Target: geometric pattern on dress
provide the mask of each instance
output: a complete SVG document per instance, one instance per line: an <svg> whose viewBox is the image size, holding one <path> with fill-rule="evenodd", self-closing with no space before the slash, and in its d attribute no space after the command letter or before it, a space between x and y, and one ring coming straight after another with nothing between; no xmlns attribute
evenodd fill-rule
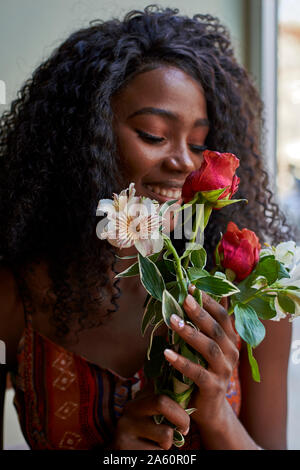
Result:
<svg viewBox="0 0 300 470"><path fill-rule="evenodd" d="M72 362L73 362L71 357L68 355L62 352L63 353L60 353L56 359L52 364L52 366L62 372L63 372L68 369Z"/></svg>
<svg viewBox="0 0 300 470"><path fill-rule="evenodd" d="M66 431L62 439L59 444L59 447L62 449L76 449L76 448L82 439L79 434L73 432L67 431Z"/></svg>
<svg viewBox="0 0 300 470"><path fill-rule="evenodd" d="M76 378L76 375L66 370L60 374L53 382L53 386L63 391L67 390L67 389Z"/></svg>
<svg viewBox="0 0 300 470"><path fill-rule="evenodd" d="M55 413L55 415L61 419L65 420L69 418L74 411L78 408L78 404L75 403L70 401L66 401Z"/></svg>

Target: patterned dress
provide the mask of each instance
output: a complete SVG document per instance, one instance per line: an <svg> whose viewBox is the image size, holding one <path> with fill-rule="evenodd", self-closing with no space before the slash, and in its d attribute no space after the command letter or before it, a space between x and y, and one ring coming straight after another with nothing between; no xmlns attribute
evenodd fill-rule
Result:
<svg viewBox="0 0 300 470"><path fill-rule="evenodd" d="M23 434L30 448L36 450L47 449L51 450L62 449L109 449L117 422L127 401L132 399L137 391L142 389L145 379L142 368L133 377L125 378L108 369L104 369L82 357L63 348L35 330L32 325L32 314L21 284L18 279L20 294L23 300L25 315L25 327L18 347L18 368L10 374L15 392L14 402ZM227 399L238 416L240 408L241 398L240 385L237 366L232 375L227 392ZM180 449L201 449L201 441L195 425L191 419L190 433L185 438L185 445Z"/></svg>

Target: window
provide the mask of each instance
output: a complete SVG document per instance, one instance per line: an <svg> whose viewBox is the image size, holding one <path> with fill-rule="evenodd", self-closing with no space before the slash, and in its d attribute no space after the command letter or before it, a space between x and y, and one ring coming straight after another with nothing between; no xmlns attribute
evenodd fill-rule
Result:
<svg viewBox="0 0 300 470"><path fill-rule="evenodd" d="M277 116L277 179L278 195L282 205L290 220L294 222L300 227L300 4L299 0L279 0L278 9L278 72L277 95L278 99Z"/></svg>

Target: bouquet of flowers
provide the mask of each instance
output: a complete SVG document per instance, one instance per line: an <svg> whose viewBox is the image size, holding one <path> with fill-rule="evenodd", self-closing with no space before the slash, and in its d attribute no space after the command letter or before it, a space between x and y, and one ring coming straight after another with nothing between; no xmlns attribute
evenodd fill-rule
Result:
<svg viewBox="0 0 300 470"><path fill-rule="evenodd" d="M215 268L210 272L206 269L207 255L203 245L203 234L213 210L220 210L228 205L246 200L232 199L238 188L240 179L235 173L239 165L239 159L231 153L222 153L206 150L203 155L204 159L201 167L187 177L182 190L183 205L177 204L177 200L170 200L161 205L157 201L135 195L134 182L118 195L114 193L112 199L101 199L97 209L97 215L108 214L97 226L97 236L120 248L137 247L134 263L116 277L138 276L147 293L144 312L141 324L141 332L144 336L147 327L152 329L144 370L147 377L154 381L155 393L168 395L183 407L190 415L195 409L187 407L194 388L193 382L168 364L164 355L165 348L172 349L191 361L206 367L206 360L179 336L170 326L170 317L174 313L191 326L197 328L186 315L182 306L191 283L196 287L192 295L202 307L202 291L206 292L218 302L225 296L230 300L228 314L234 314L236 331L247 344L248 353L253 379L260 382L259 368L252 351L265 337L265 328L260 319L279 320L289 314L291 319L300 314L300 248L292 241L281 243L276 246L265 245L263 249L256 234L247 228L239 229L233 221L229 222L225 233L221 237L214 254ZM177 221L184 215L176 227L185 227L192 223L184 253L179 256L166 230L166 220L172 210ZM184 444L184 436L174 428L174 444L179 447ZM169 328L167 337L153 335L163 323ZM162 416L154 416L155 422L160 423L166 419Z"/></svg>

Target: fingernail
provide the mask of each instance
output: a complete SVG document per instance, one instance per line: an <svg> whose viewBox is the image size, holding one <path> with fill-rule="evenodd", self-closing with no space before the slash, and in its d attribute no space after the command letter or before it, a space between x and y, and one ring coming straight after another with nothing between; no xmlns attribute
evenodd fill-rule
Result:
<svg viewBox="0 0 300 470"><path fill-rule="evenodd" d="M188 290L192 293L195 291L196 287L194 284L190 284Z"/></svg>
<svg viewBox="0 0 300 470"><path fill-rule="evenodd" d="M170 361L175 361L177 359L177 355L174 351L169 349L165 349L164 352L165 355L167 359L172 360Z"/></svg>
<svg viewBox="0 0 300 470"><path fill-rule="evenodd" d="M196 302L196 301L192 295L188 294L185 300L187 305L190 309L195 309L197 303Z"/></svg>
<svg viewBox="0 0 300 470"><path fill-rule="evenodd" d="M188 434L189 430L189 428L184 432L181 433L185 436Z"/></svg>
<svg viewBox="0 0 300 470"><path fill-rule="evenodd" d="M178 328L183 328L184 326L184 322L180 317L175 314L172 314L171 317L171 321L176 324Z"/></svg>

